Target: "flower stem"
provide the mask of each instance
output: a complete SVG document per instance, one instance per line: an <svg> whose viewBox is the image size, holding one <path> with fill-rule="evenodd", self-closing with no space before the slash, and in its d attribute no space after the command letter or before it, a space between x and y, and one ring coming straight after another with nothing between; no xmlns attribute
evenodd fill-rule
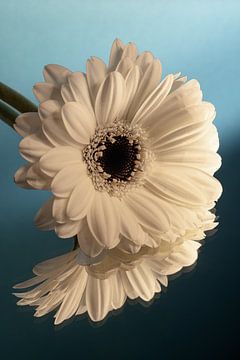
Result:
<svg viewBox="0 0 240 360"><path fill-rule="evenodd" d="M19 93L8 86L1 82L0 83L0 100L1 100L10 105L21 113L28 112L37 112L37 109L36 105Z"/></svg>
<svg viewBox="0 0 240 360"><path fill-rule="evenodd" d="M19 112L14 109L7 104L0 100L0 119L2 120L10 126L13 127L14 124L17 116L19 115Z"/></svg>

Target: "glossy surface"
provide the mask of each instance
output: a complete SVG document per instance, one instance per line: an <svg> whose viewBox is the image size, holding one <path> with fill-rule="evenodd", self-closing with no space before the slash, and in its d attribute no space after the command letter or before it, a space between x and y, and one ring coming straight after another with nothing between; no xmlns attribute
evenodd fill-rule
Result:
<svg viewBox="0 0 240 360"><path fill-rule="evenodd" d="M160 359L213 359L221 357L235 360L238 349L238 332L240 291L239 286L239 257L238 210L240 171L240 146L239 142L240 122L239 79L240 35L240 4L236 1L169 1L91 1L87 3L79 1L58 2L53 0L45 2L11 0L1 6L0 24L1 42L0 79L32 99L31 90L33 83L41 80L42 66L47 63L60 63L74 70L84 70L84 62L87 57L96 54L104 59L108 57L107 50L115 37L138 43L141 50L149 49L162 60L164 73L181 71L190 78L196 77L200 82L206 99L214 103L217 110L216 122L220 135L223 165L217 176L223 184L224 193L217 207L220 224L218 232L206 241L200 252L199 261L193 271L182 275L170 283L168 290L148 308L126 305L121 313L108 318L102 326L91 326L87 318L76 320L60 327L53 327L52 315L42 319L33 319L33 309L20 308L15 305L16 299L11 295L12 285L31 276L31 268L37 262L65 252L71 245L69 241L58 239L53 233L41 232L33 226L33 217L39 207L49 195L42 192L24 190L16 187L12 180L14 172L23 162L17 151L19 136L6 126L0 123L0 216L1 234L0 245L1 259L0 263L1 345L0 355L5 359L40 359L44 358L63 359L74 357L92 359L103 358Z"/></svg>

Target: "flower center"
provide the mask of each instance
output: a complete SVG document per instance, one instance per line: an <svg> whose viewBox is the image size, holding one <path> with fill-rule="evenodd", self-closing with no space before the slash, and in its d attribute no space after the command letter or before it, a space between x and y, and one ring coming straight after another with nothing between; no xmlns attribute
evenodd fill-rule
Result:
<svg viewBox="0 0 240 360"><path fill-rule="evenodd" d="M134 143L130 143L128 138L125 136L119 135L114 137L112 142L109 140L106 141L105 144L106 149L104 150L102 155L99 159L99 163L105 172L109 174L110 176L108 180L111 181L114 179L117 179L127 181L131 174L134 170L135 166L135 162L139 153L138 145Z"/></svg>
<svg viewBox="0 0 240 360"><path fill-rule="evenodd" d="M97 129L90 143L83 150L83 158L87 165L88 174L91 178L96 189L100 191L106 191L111 195L120 197L133 186L137 186L142 183L143 175L146 165L146 157L148 152L145 145L145 135L143 131L137 127L133 127L120 123L116 123L110 127Z"/></svg>

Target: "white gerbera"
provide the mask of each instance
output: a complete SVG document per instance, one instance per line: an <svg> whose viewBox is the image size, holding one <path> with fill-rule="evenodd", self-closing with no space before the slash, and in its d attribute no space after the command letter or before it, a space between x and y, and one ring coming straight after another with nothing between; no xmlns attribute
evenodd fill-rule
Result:
<svg viewBox="0 0 240 360"><path fill-rule="evenodd" d="M214 206L222 191L220 183L212 176L219 167L221 160L216 152L218 148L218 138L216 129L212 122L215 116L215 110L212 104L202 101L202 93L198 82L194 80L189 81L176 75L169 75L161 81L161 64L149 51L138 55L136 47L132 42L125 46L120 40L115 40L112 46L108 68L101 59L93 57L87 61L87 73L73 72L59 65L47 65L44 70L45 83L37 83L34 87L34 92L40 103L38 113L25 113L18 117L15 128L24 138L20 144L20 153L29 163L18 170L15 176L16 183L26 188L46 189L52 191L53 196L40 210L36 218L36 224L43 229L54 229L60 237L67 238L77 235L80 249L89 256L97 256L103 251L119 246L125 246L135 252L141 245L156 246L163 240L172 240L188 229L197 227L198 212Z"/></svg>
<svg viewBox="0 0 240 360"><path fill-rule="evenodd" d="M187 233L172 243L163 241L159 247L154 249L143 247L137 254L131 254L117 248L108 251L106 256L95 263L89 264L93 260L83 255L79 248L64 255L43 262L33 267L33 273L37 276L15 286L14 289L21 289L38 285L33 289L26 292L13 294L20 298L18 305L28 305L36 307L35 317L43 316L57 308L58 310L54 317L56 326L74 315L80 315L87 312L93 321L99 321L105 318L109 311L121 308L125 302L127 298L134 299L139 298L145 301L150 301L156 293L161 292L161 286L168 286L168 276L179 271L184 267L192 265L196 261L198 254L197 250L201 245L198 240L204 237L203 231L216 227L213 214L206 212L202 220L202 225L199 229Z"/></svg>

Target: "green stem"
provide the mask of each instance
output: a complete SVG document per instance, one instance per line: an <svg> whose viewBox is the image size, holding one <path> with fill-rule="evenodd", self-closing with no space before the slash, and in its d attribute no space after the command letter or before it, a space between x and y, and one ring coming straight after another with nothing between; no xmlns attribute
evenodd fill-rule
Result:
<svg viewBox="0 0 240 360"><path fill-rule="evenodd" d="M28 112L37 112L37 109L36 105L19 93L8 86L1 82L0 83L0 100L1 100L10 105L21 113Z"/></svg>
<svg viewBox="0 0 240 360"><path fill-rule="evenodd" d="M6 123L13 128L13 126L15 122L16 118L19 114L19 112L14 109L7 104L0 100L0 119L4 121Z"/></svg>

